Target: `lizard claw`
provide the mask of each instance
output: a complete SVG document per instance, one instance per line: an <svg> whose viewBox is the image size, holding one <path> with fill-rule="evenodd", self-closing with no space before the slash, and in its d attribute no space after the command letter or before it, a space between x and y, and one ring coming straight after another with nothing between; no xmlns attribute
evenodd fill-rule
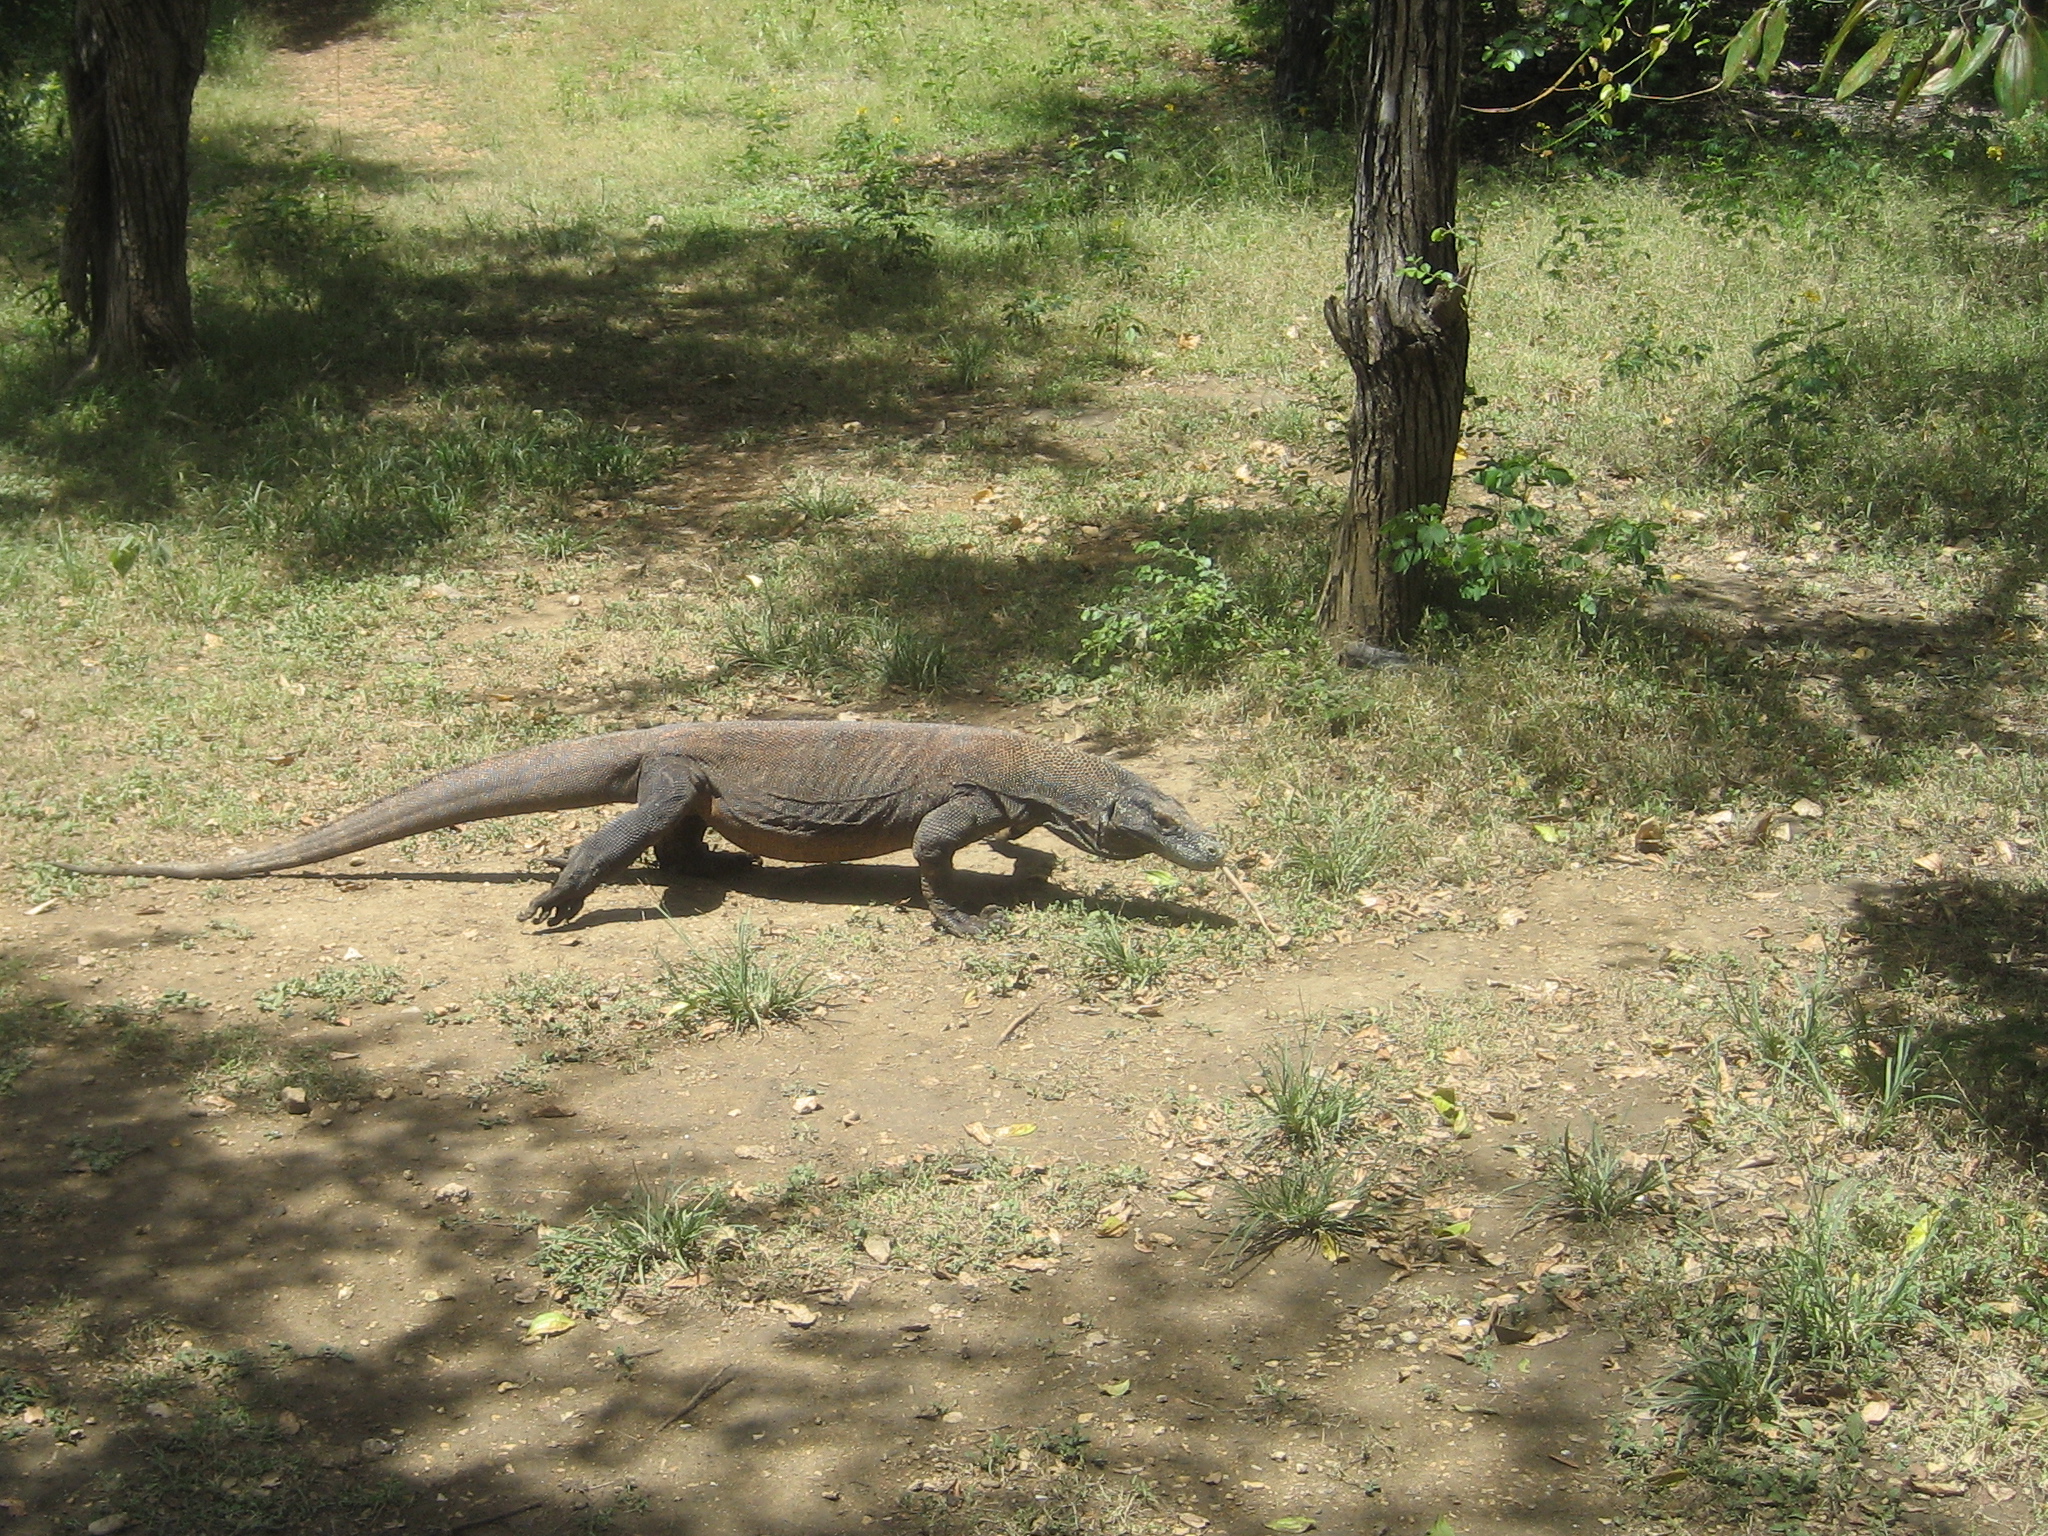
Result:
<svg viewBox="0 0 2048 1536"><path fill-rule="evenodd" d="M582 910L585 895L554 886L530 902L519 914L519 921L538 921L549 927L556 927L571 920Z"/></svg>
<svg viewBox="0 0 2048 1536"><path fill-rule="evenodd" d="M986 907L977 915L949 905L934 905L930 908L934 926L947 933L960 937L978 937L1008 927L1007 914L1000 908L993 906Z"/></svg>

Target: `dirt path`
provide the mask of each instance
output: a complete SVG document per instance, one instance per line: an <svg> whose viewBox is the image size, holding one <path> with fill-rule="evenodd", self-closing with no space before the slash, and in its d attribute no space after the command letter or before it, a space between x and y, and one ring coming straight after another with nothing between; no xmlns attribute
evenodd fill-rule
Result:
<svg viewBox="0 0 2048 1536"><path fill-rule="evenodd" d="M1715 908L1658 867L1569 870L1506 892L1455 893L1468 907L1319 948L1145 1016L1051 994L1007 1044L1000 1038L1035 996L966 1001L959 947L927 932L908 863L757 873L730 894L692 882L663 923L631 886L610 890L573 932L537 936L510 921L526 877L404 867L378 858L354 880L279 880L205 890L163 881L0 923L0 947L36 955L57 992L80 1003L192 993L215 1024L245 1022L339 1057L378 1086L363 1101L290 1116L209 1102L106 1051L46 1046L10 1104L17 1133L0 1177L37 1236L9 1291L37 1324L12 1340L17 1370L48 1359L57 1333L137 1353L246 1350L263 1363L251 1395L296 1422L290 1449L315 1463L399 1478L398 1530L533 1503L499 1528L554 1532L602 1507L622 1530L758 1533L849 1530L978 1497L977 1457L1056 1429L1085 1437L1096 1475L1157 1490L1151 1529L1250 1531L1292 1514L1331 1530L1419 1531L1447 1513L1462 1533L1589 1529L1624 1516L1602 1449L1609 1419L1655 1366L1566 1310L1519 1346L1487 1345L1474 1320L1581 1260L1563 1228L1525 1222L1527 1153L1568 1123L1596 1115L1648 1139L1680 1113L1676 1066L1624 1034L1627 979L1670 949L1734 952L1828 926L1840 893L1786 890ZM1138 1164L1149 1176L1115 1238L1067 1232L1050 1264L944 1275L848 1253L827 1286L754 1296L717 1287L668 1289L538 1345L518 1341L541 1299L520 1212L564 1224L594 1203L683 1179L770 1189L803 1163L823 1177L979 1154L967 1123L1033 1126L1012 1155L1046 1166ZM1398 1077L1456 1084L1479 1128L1467 1141L1421 1135L1404 1170L1416 1209L1471 1228L1442 1252L1333 1264L1298 1250L1236 1272L1216 1256L1227 1169L1174 1107L1236 1101L1261 1049L1299 1035L1302 1018L1406 1001L1428 1007L1352 1038ZM493 1025L455 1022L511 972L569 970L630 982L745 918L768 934L835 944L844 1003L812 1026L652 1046L642 1069L562 1067L544 1101L491 1084L520 1054ZM29 1532L75 1530L73 1510L118 1511L118 1498L82 1490L133 1459L138 1432L191 1416L172 1385L114 1394L94 1421L29 1428L0 1450ZM337 963L396 966L411 999L326 1023L256 1014L259 989ZM146 1149L102 1176L65 1170L108 1138ZM720 1371L731 1377L682 1427L666 1422ZM1185 758L1149 769L1199 796ZM816 1094L825 1112L793 1116L797 1094Z"/></svg>
<svg viewBox="0 0 2048 1536"><path fill-rule="evenodd" d="M308 119L345 152L394 161L428 172L445 173L462 169L473 158L449 126L451 113L430 89L412 77L401 55L376 32L351 27L337 35L320 34L300 48L279 49L271 58Z"/></svg>

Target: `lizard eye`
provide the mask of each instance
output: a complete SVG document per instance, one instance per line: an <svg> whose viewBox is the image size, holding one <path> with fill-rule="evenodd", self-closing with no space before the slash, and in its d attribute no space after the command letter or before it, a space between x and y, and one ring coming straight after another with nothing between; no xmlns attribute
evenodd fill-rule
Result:
<svg viewBox="0 0 2048 1536"><path fill-rule="evenodd" d="M1162 830L1168 832L1173 832L1180 829L1181 823L1171 815L1165 814L1158 814L1155 819L1158 827Z"/></svg>

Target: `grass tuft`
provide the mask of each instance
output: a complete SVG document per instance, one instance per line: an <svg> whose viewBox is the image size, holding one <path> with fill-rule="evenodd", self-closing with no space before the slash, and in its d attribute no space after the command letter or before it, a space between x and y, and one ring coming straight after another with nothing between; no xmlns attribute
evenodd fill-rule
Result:
<svg viewBox="0 0 2048 1536"><path fill-rule="evenodd" d="M395 1001L402 992L402 973L394 967L366 964L326 967L311 977L290 977L258 992L254 1000L260 1010L290 1017L294 1011L290 1004L302 999L314 999L321 1005L311 1010L311 1016L332 1021L341 1007L380 1005Z"/></svg>
<svg viewBox="0 0 2048 1536"><path fill-rule="evenodd" d="M1656 1210L1656 1200L1669 1184L1665 1161L1618 1152L1607 1143L1596 1125L1591 1129L1582 1147L1574 1147L1569 1127L1549 1155L1544 1173L1553 1186L1538 1207L1573 1221L1605 1226Z"/></svg>
<svg viewBox="0 0 2048 1536"><path fill-rule="evenodd" d="M1251 1262L1295 1241L1314 1246L1325 1258L1336 1261L1350 1241L1385 1231L1383 1211L1370 1199L1369 1187L1344 1165L1332 1158L1303 1161L1234 1186L1234 1218L1228 1241L1239 1263Z"/></svg>
<svg viewBox="0 0 2048 1536"><path fill-rule="evenodd" d="M699 952L665 967L660 983L674 999L665 1011L697 1022L706 1035L732 1029L759 1029L773 1023L792 1022L814 1008L833 988L812 968L763 955L750 925L741 922L723 945Z"/></svg>
<svg viewBox="0 0 2048 1536"><path fill-rule="evenodd" d="M755 1230L726 1220L730 1200L723 1191L676 1188L663 1193L644 1191L629 1205L596 1207L568 1227L543 1229L533 1264L574 1304L591 1313L610 1305L625 1287L646 1281L671 1267L687 1265L723 1251L739 1252Z"/></svg>
<svg viewBox="0 0 2048 1536"><path fill-rule="evenodd" d="M1367 1095L1337 1069L1317 1064L1312 1044L1273 1046L1262 1058L1259 1081L1247 1089L1263 1117L1267 1133L1295 1153L1313 1156L1331 1153L1362 1125L1369 1105Z"/></svg>

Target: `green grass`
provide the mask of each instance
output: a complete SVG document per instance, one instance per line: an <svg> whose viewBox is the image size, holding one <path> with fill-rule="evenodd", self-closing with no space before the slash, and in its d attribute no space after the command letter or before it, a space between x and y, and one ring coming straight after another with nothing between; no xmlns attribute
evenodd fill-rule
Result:
<svg viewBox="0 0 2048 1536"><path fill-rule="evenodd" d="M260 1010L291 1017L294 1002L311 999L320 1005L310 1011L313 1017L332 1020L340 1008L389 1004L402 994L402 974L394 967L364 964L326 967L311 977L290 977L258 992L254 1000Z"/></svg>
<svg viewBox="0 0 2048 1536"><path fill-rule="evenodd" d="M664 1011L695 1023L701 1033L761 1029L771 1024L792 1022L811 1012L834 990L812 967L763 953L751 926L738 923L725 942L696 952L665 966L659 986L672 1000Z"/></svg>
<svg viewBox="0 0 2048 1536"><path fill-rule="evenodd" d="M861 1252L864 1238L888 1238L891 1264L942 1276L968 1271L990 1279L1002 1278L1005 1260L1057 1260L1062 1252L1061 1235L1094 1223L1101 1211L1147 1182L1142 1169L1066 1163L1042 1168L985 1153L946 1161L925 1159L857 1174L840 1187L811 1191L806 1198L816 1214L806 1214L801 1225L848 1257Z"/></svg>
<svg viewBox="0 0 2048 1536"><path fill-rule="evenodd" d="M101 1477L93 1515L147 1511L148 1528L174 1536L244 1536L284 1528L320 1536L339 1536L401 1515L412 1497L399 1480L359 1469L325 1469L291 1445L274 1427L235 1404L211 1405L176 1430L143 1432L138 1438L134 1469Z"/></svg>
<svg viewBox="0 0 2048 1536"><path fill-rule="evenodd" d="M1313 1042L1305 1040L1297 1044L1272 1046L1260 1057L1260 1078L1247 1089L1264 1124L1266 1134L1294 1155L1330 1154L1362 1128L1371 1104L1371 1096L1338 1066L1318 1064Z"/></svg>
<svg viewBox="0 0 2048 1536"><path fill-rule="evenodd" d="M544 1068L575 1062L608 1061L624 1064L638 1059L645 1049L644 1031L660 1017L660 1000L645 986L603 981L580 972L512 972L500 987L477 999L479 1013L504 1027L532 1062Z"/></svg>
<svg viewBox="0 0 2048 1536"><path fill-rule="evenodd" d="M1576 1148L1568 1128L1545 1156L1543 1173L1550 1186L1538 1207L1577 1222L1604 1225L1654 1212L1670 1177L1664 1159L1628 1156L1612 1147L1595 1124Z"/></svg>
<svg viewBox="0 0 2048 1536"><path fill-rule="evenodd" d="M1369 1187L1350 1166L1331 1158L1306 1158L1287 1162L1276 1171L1260 1174L1232 1186L1230 1246L1239 1262L1250 1262L1292 1243L1305 1244L1333 1261L1355 1240L1386 1231L1386 1215L1370 1194Z"/></svg>
<svg viewBox="0 0 2048 1536"><path fill-rule="evenodd" d="M598 1311L611 1304L625 1287L722 1252L739 1253L754 1230L727 1220L729 1199L722 1191L677 1189L661 1192L646 1190L624 1205L595 1207L571 1226L543 1229L533 1263L566 1299L586 1311Z"/></svg>

